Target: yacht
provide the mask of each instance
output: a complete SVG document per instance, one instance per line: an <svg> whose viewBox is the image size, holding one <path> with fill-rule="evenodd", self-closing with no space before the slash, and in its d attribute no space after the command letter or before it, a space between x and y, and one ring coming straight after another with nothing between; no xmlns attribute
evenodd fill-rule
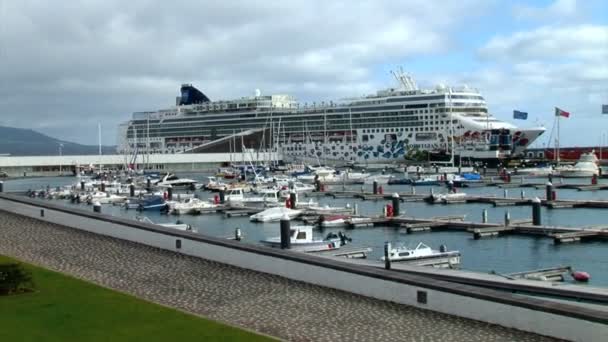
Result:
<svg viewBox="0 0 608 342"><path fill-rule="evenodd" d="M599 174L598 159L593 151L587 153L583 153L580 158L574 166L567 166L556 169L560 176L565 178L588 177L598 176Z"/></svg>
<svg viewBox="0 0 608 342"><path fill-rule="evenodd" d="M198 182L195 180L183 178L180 178L173 174L167 174L161 179L154 183L157 187L167 187L187 189L193 190L196 189Z"/></svg>

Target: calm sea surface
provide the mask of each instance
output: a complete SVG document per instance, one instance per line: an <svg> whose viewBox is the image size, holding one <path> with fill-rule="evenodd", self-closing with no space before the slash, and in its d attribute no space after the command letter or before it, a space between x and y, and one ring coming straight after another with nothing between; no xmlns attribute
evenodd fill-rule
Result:
<svg viewBox="0 0 608 342"><path fill-rule="evenodd" d="M537 238L529 236L509 235L503 237L474 240L472 234L464 232L425 232L406 235L393 228L377 228L350 229L347 233L353 240L352 245L374 248L369 258L380 258L385 241L415 246L420 241L436 249L444 243L452 250L458 250L463 254L461 268L474 271L508 273L562 265L566 265L589 272L592 277L590 284L597 286L608 286L608 241L591 242L556 245L548 238ZM144 213L156 223L173 223L178 219L197 228L199 233L222 237L231 236L236 228L242 229L245 242L257 243L261 238L279 236L279 223L250 223L248 217L226 218L219 214L196 216L183 215L179 217L163 215L151 212ZM482 210L487 209L490 222L503 222L506 210L510 212L512 220L531 218L531 206L495 208L491 205L473 204L433 205L422 203L401 203L401 209L406 215L421 218L450 215L466 215L467 220L481 222ZM608 209L550 209L542 208L543 224L579 227L597 225L608 225ZM5 182L5 191L16 191L74 184L77 178L67 177L35 178L9 180ZM357 204L361 214L379 215L387 201L363 201L355 199L334 199L320 196L317 201L322 204L337 206ZM558 191L558 199L585 199L608 200L608 191L582 191L562 189ZM104 205L102 210L105 214L133 218L140 213L134 210L125 210L118 206ZM504 190L496 187L458 189L469 194L478 194L504 196ZM544 197L544 189L538 190L531 188L513 188L507 190L510 197L520 196L523 189L526 197ZM412 187L405 185L385 186L385 192L410 192ZM205 182L205 174L195 173L179 175ZM569 179L564 182L588 185L590 179ZM430 193L430 187L419 186L416 190L417 195ZM199 198L212 198L213 194L209 192L198 192ZM540 183L547 182L545 178L529 180ZM444 192L445 188L433 187L436 193ZM316 233L320 238L333 230ZM55 202L73 206L67 201L56 200ZM349 187L360 190L362 185ZM599 183L608 183L603 178ZM83 204L83 208L93 209ZM371 186L366 185L369 192Z"/></svg>

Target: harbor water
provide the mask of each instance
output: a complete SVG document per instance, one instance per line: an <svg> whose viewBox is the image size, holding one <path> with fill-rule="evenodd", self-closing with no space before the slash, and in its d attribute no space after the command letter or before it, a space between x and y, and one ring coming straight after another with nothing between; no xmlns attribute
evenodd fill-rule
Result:
<svg viewBox="0 0 608 342"><path fill-rule="evenodd" d="M414 246L420 241L436 249L444 243L451 250L458 250L462 253L461 268L484 273L493 272L501 274L565 265L591 274L592 278L589 284L595 286L608 286L608 264L607 260L608 240L556 245L551 238L517 235L511 235L475 240L472 234L464 231L431 231L408 234L394 227L376 227L372 228L359 228L345 231L354 246L373 248L368 258L379 259L385 242ZM178 216L164 215L157 212L141 212L125 209L121 206L104 205L102 211L106 214L134 219L139 215L144 215L156 223L174 223L179 220L196 228L198 233L220 237L232 237L236 228L240 228L243 234L243 243L256 243L263 238L279 236L279 223L251 223L248 216L227 218L220 214L211 214L195 216L185 215ZM457 204L443 205L420 202L401 202L401 214L417 218L429 218L434 216L465 215L467 221L482 222L482 210L487 209L489 222L502 223L506 212L510 213L512 220L530 219L532 210L530 206L494 207L490 204ZM552 209L542 208L542 224L554 226L588 227L608 224L608 209ZM5 191L22 191L75 184L78 179L71 177L8 179L4 185ZM380 215L388 200L368 201L351 198L334 198L322 196L311 198L322 205L341 206L348 204L358 206L361 215ZM579 191L572 189L557 189L558 199L608 200L608 191ZM546 189L522 188L510 188L506 190L509 197L520 197L522 189L526 198L544 198ZM468 194L504 196L504 188L487 187L458 189ZM402 192L409 193L413 190L409 185L383 185L384 193ZM178 175L205 182L207 175L199 173ZM366 191L371 191L371 184L346 186L346 190L361 191L362 185ZM590 179L563 179L565 183L588 184ZM417 194L430 194L430 186L418 186L415 190ZM197 190L197 195L202 199L214 197L214 193ZM319 239L338 229L326 229L315 233ZM436 193L446 192L445 187L436 186L432 189ZM75 206L64 200L51 200L55 203ZM546 182L546 178L528 180L539 184ZM343 186L339 185L328 189L342 190ZM79 204L83 209L92 210L90 206ZM608 184L607 179L601 179L599 184ZM307 201L310 199L302 196L299 201Z"/></svg>

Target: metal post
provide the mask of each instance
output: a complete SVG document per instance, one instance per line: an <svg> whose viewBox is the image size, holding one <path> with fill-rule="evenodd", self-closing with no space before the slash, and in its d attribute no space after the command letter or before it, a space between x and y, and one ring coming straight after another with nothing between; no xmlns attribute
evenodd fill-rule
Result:
<svg viewBox="0 0 608 342"><path fill-rule="evenodd" d="M536 198L532 200L532 215L533 225L538 226L542 225L541 218L541 201L540 199L536 197Z"/></svg>
<svg viewBox="0 0 608 342"><path fill-rule="evenodd" d="M373 182L373 194L376 195L378 194L378 184L377 180L374 179Z"/></svg>
<svg viewBox="0 0 608 342"><path fill-rule="evenodd" d="M385 242L384 249L385 268L385 269L390 270L391 268L390 252L391 248L391 243L389 242Z"/></svg>
<svg viewBox="0 0 608 342"><path fill-rule="evenodd" d="M296 209L297 207L297 196L295 191L291 191L290 194L290 203L291 209Z"/></svg>
<svg viewBox="0 0 608 342"><path fill-rule="evenodd" d="M511 218L511 216L509 211L506 211L504 217L504 225L506 226L510 226Z"/></svg>
<svg viewBox="0 0 608 342"><path fill-rule="evenodd" d="M167 194L168 200L172 200L173 198L173 188L170 184L167 188Z"/></svg>
<svg viewBox="0 0 608 342"><path fill-rule="evenodd" d="M553 199L553 186L551 182L547 182L546 185L546 200L548 201L552 201Z"/></svg>
<svg viewBox="0 0 608 342"><path fill-rule="evenodd" d="M280 223L280 233L281 245L281 249L291 249L291 245L290 234L291 236L290 222L289 218L286 214L281 218Z"/></svg>
<svg viewBox="0 0 608 342"><path fill-rule="evenodd" d="M129 191L130 197L135 197L135 186L134 184L130 184L129 187Z"/></svg>
<svg viewBox="0 0 608 342"><path fill-rule="evenodd" d="M483 209L482 212L482 223L487 223L488 221L488 213L487 209Z"/></svg>
<svg viewBox="0 0 608 342"><path fill-rule="evenodd" d="M399 195L398 193L394 193L392 197L393 215L394 217L399 216L400 216L400 200Z"/></svg>

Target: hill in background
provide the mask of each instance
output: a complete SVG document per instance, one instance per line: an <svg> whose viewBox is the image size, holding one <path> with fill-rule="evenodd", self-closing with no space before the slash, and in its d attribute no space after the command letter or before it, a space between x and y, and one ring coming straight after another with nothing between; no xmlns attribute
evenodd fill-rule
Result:
<svg viewBox="0 0 608 342"><path fill-rule="evenodd" d="M0 126L0 154L7 154L19 156L55 156L59 155L59 146L63 143L62 152L63 155L95 155L99 153L98 146L78 144L53 138L33 130ZM116 154L116 146L102 146L102 154Z"/></svg>

